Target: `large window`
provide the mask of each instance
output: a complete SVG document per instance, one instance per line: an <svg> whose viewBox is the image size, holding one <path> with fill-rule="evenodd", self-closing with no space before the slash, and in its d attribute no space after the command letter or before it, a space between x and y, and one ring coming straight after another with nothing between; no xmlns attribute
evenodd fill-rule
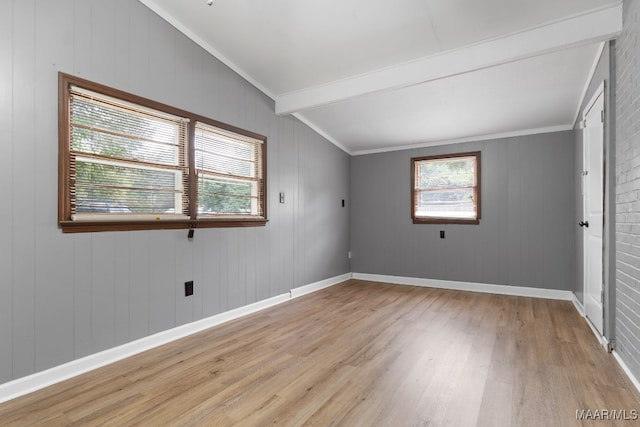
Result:
<svg viewBox="0 0 640 427"><path fill-rule="evenodd" d="M451 223L478 224L481 216L480 189L480 152L471 152L449 155L412 158L412 195L411 200L412 218L414 223Z"/></svg>
<svg viewBox="0 0 640 427"><path fill-rule="evenodd" d="M60 126L59 222L64 232L264 225L266 221L266 138L213 120L71 76L60 73Z"/></svg>

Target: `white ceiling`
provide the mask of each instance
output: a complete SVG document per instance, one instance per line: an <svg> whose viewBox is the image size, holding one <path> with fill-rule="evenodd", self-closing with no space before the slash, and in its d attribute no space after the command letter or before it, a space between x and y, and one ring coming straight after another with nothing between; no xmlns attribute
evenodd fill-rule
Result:
<svg viewBox="0 0 640 427"><path fill-rule="evenodd" d="M209 7L206 0L139 0L275 100L277 114L293 114L349 153L354 154L501 136L571 128L603 42L617 36L621 29L621 0L386 0L343 0L333 3L322 0L216 0Z"/></svg>

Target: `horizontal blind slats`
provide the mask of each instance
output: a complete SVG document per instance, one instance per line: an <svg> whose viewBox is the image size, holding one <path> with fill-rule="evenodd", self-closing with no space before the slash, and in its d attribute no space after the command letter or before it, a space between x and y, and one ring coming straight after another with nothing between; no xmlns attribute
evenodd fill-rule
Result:
<svg viewBox="0 0 640 427"><path fill-rule="evenodd" d="M130 221L149 221L206 217L205 226L228 219L264 223L266 219L266 157L266 137L204 118L187 112L114 89L61 74L61 86L67 106L64 111L64 139L59 142L65 157L61 167L65 174L60 183L65 195L59 217L64 231L81 229L64 223L69 220L89 223L96 221L104 224L95 226L103 230L122 222L125 230L131 226Z"/></svg>
<svg viewBox="0 0 640 427"><path fill-rule="evenodd" d="M197 122L195 137L195 166L198 178L198 196L199 214L206 215L242 215L263 216L262 206L264 198L262 181L263 177L262 164L262 141L242 135L237 134L202 123Z"/></svg>
<svg viewBox="0 0 640 427"><path fill-rule="evenodd" d="M186 165L185 148L188 120L75 87L71 92L70 119L71 130L70 155L72 213L155 214L178 211L183 214L187 212L185 192L185 175L189 175Z"/></svg>

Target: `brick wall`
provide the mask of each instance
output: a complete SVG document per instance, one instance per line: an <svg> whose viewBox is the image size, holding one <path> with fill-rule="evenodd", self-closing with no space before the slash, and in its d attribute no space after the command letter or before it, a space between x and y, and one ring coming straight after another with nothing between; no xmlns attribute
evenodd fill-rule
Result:
<svg viewBox="0 0 640 427"><path fill-rule="evenodd" d="M616 345L617 351L636 377L640 379L640 76L640 0L624 0L623 11L623 31L616 44L616 221Z"/></svg>

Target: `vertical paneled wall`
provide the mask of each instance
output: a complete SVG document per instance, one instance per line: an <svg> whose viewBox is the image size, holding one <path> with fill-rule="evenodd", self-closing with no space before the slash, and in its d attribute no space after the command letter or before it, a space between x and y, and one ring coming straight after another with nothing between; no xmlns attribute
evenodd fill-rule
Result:
<svg viewBox="0 0 640 427"><path fill-rule="evenodd" d="M567 131L367 155L352 157L351 171L353 272L421 278L566 290L574 290L573 250L575 229L574 218L573 156L574 140L573 131ZM479 225L412 224L411 216L410 157L477 151L482 151L482 218ZM445 239L440 238L440 230L445 231Z"/></svg>
<svg viewBox="0 0 640 427"><path fill-rule="evenodd" d="M623 2L623 32L615 43L616 56L615 70L616 84L615 96L616 114L616 228L616 349L636 378L640 378L640 100L640 2L632 0Z"/></svg>
<svg viewBox="0 0 640 427"><path fill-rule="evenodd" d="M0 289L0 383L23 376L189 322L284 293L290 289L349 272L349 156L292 117L276 117L272 101L136 0L93 1L85 0L2 0L0 7L0 131L2 146L0 161ZM57 228L57 71L70 73L268 136L268 221L267 227L196 230L194 241L189 241L184 230L64 234ZM185 299L183 282L195 280L195 294ZM280 205L277 193L285 192L286 203ZM347 199L347 207L342 208L341 199Z"/></svg>

